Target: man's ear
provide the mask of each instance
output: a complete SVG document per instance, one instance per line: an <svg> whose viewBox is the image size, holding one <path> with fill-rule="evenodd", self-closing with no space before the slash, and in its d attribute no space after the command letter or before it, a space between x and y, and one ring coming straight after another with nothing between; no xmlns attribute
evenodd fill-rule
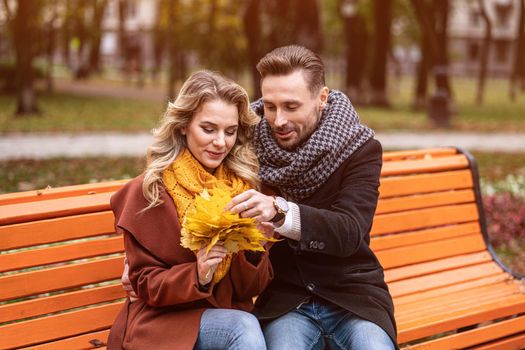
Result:
<svg viewBox="0 0 525 350"><path fill-rule="evenodd" d="M321 90L319 96L321 110L326 106L328 98L329 92L329 91L328 87L324 86Z"/></svg>

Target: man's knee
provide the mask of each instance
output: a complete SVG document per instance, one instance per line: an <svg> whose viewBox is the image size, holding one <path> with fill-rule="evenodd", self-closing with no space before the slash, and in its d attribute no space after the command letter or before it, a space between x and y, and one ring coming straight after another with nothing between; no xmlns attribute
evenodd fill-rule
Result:
<svg viewBox="0 0 525 350"><path fill-rule="evenodd" d="M372 349L385 350L396 349L392 341L386 332L381 327L374 323L354 316L345 325L344 329L340 329L340 333L335 335L333 340L339 348L366 349Z"/></svg>

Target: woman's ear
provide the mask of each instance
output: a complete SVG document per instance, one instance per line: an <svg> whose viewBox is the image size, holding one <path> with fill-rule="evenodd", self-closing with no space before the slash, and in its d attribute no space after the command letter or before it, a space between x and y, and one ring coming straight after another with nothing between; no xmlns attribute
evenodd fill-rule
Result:
<svg viewBox="0 0 525 350"><path fill-rule="evenodd" d="M180 134L182 135L186 135L186 127L182 127L180 130Z"/></svg>

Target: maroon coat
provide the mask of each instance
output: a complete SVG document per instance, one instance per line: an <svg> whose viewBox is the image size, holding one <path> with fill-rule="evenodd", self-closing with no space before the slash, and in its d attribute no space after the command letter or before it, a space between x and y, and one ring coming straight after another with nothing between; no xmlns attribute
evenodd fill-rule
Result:
<svg viewBox="0 0 525 350"><path fill-rule="evenodd" d="M198 286L196 257L194 253L180 245L180 225L175 204L163 187L161 193L162 205L141 213L139 211L148 205L142 193L143 176L139 176L127 184L111 197L111 206L115 216L115 225L118 233L123 233L126 252L129 265L129 279L140 300L130 303L126 302L111 330L108 342L108 349L192 349L197 339L201 316L206 308L224 308L251 311L253 307L252 298L262 292L274 275L266 252L255 265L249 262L243 252L234 255L229 272L222 280L205 291L200 290Z"/></svg>

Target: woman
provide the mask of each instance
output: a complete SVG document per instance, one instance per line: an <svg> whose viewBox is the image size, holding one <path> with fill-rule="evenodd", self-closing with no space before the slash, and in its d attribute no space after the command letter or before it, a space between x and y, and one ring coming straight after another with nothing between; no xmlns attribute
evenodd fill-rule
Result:
<svg viewBox="0 0 525 350"><path fill-rule="evenodd" d="M260 293L270 281L272 274L267 252L257 253L242 251L232 257L224 276L215 276L217 268L227 256L226 248L218 243L206 255L206 246L196 252L181 247L181 224L196 195L209 188L209 184L219 182L226 185L232 196L259 185L257 158L250 145L252 130L258 119L249 109L249 100L245 91L237 84L215 73L200 70L192 75L184 84L175 102L170 103L158 129L154 131L155 142L148 150L148 166L144 173L127 184L111 198L111 207L114 212L117 232L123 233L131 284L139 299L133 302L127 301L112 328L108 342L108 349L209 349L213 348L244 349L265 349L264 339L257 320L249 312L253 308L252 298Z"/></svg>

